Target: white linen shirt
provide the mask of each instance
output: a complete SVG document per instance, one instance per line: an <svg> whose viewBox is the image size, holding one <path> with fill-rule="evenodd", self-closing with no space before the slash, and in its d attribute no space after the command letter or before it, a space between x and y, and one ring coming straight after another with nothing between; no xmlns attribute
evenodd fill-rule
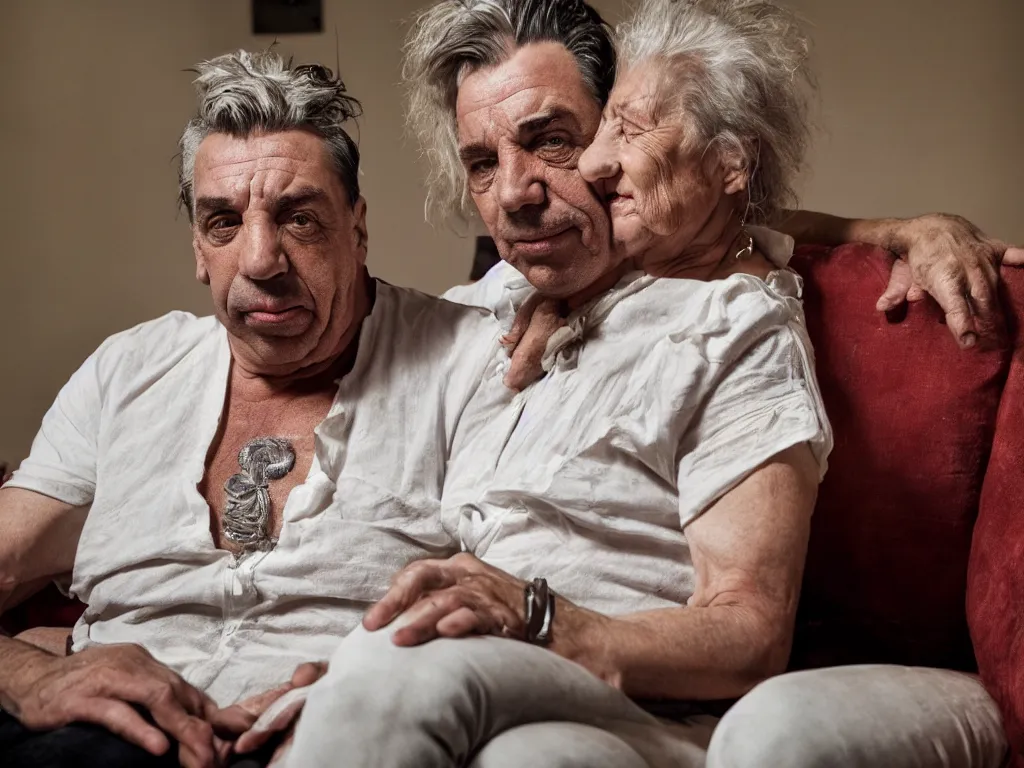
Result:
<svg viewBox="0 0 1024 768"><path fill-rule="evenodd" d="M239 558L214 546L210 531L210 510L196 487L204 475L206 455L222 415L231 359L226 330L216 319L175 312L109 338L71 378L44 419L29 456L9 483L75 505L91 505L78 546L70 592L88 605L73 633L75 651L97 644L136 643L223 705L283 683L299 663L328 658L341 638L357 625L367 607L383 596L394 573L415 558L450 556L459 546L441 525L439 497L455 428L486 367L502 355L497 342L498 325L488 313L378 282L374 308L363 324L354 368L342 379L327 418L316 428L315 455L308 477L287 496L279 542L272 551Z"/></svg>
<svg viewBox="0 0 1024 768"><path fill-rule="evenodd" d="M694 572L684 528L769 458L790 446L808 442L823 474L833 438L819 393L800 299L802 280L789 269L778 269L766 281L745 274L708 282L627 274L615 288L568 316L568 327L553 335L545 356L547 375L516 395L500 385L500 372L488 376L467 410L454 446L443 498L446 522L458 528L464 549L519 578L545 577L554 591L581 606L610 615L684 605L694 590ZM506 326L530 288L514 269L499 264L478 284L450 291L447 296L493 309ZM792 239L762 229L755 234L759 246L781 268L792 254Z"/></svg>

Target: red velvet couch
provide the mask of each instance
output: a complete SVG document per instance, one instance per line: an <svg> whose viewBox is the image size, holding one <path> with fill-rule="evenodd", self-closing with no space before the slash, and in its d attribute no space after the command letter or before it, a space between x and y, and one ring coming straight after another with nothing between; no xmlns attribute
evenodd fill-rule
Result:
<svg viewBox="0 0 1024 768"><path fill-rule="evenodd" d="M880 315L873 306L887 283L891 257L877 248L851 244L835 249L801 248L793 265L805 278L805 299L809 329L816 348L818 377L837 439L816 509L792 660L793 668L875 662L946 667L979 672L1002 708L1014 749L1024 755L1024 663L1018 659L1024 634L1024 608L1013 598L1024 593L1024 391L1024 270L1003 269L1003 301L1008 320L1007 342L993 349L960 351L942 322L942 314L931 300L908 306L902 317ZM4 617L9 629L74 621L79 609L50 591Z"/></svg>

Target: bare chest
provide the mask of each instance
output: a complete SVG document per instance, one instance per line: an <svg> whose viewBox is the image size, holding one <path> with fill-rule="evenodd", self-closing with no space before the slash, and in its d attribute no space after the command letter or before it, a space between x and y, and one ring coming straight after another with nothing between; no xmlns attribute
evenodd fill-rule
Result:
<svg viewBox="0 0 1024 768"><path fill-rule="evenodd" d="M198 488L210 508L210 528L215 546L239 553L247 548L264 548L279 535L283 520L283 511L289 494L294 487L304 482L312 465L315 443L313 430L326 417L332 402L332 393L320 392L312 394L265 399L258 402L250 402L229 393L220 427L207 455L204 476Z"/></svg>

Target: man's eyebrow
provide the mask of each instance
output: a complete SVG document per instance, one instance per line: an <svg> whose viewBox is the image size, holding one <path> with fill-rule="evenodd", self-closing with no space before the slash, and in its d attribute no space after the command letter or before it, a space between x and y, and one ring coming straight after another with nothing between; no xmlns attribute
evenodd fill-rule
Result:
<svg viewBox="0 0 1024 768"><path fill-rule="evenodd" d="M562 107L556 107L544 113L531 117L521 122L517 127L520 136L535 134L549 127L553 124L562 121L569 123L572 129L579 131L580 127L578 118L572 111Z"/></svg>
<svg viewBox="0 0 1024 768"><path fill-rule="evenodd" d="M547 111L524 120L517 125L517 131L520 141L532 136L561 121L567 122L572 130L577 132L581 131L578 117L570 110L559 106ZM493 157L495 153L493 148L481 143L474 143L459 147L459 157L463 163L468 164L475 160Z"/></svg>
<svg viewBox="0 0 1024 768"><path fill-rule="evenodd" d="M197 219L210 214L219 211L232 209L232 204L228 197L201 197L196 200L195 207Z"/></svg>
<svg viewBox="0 0 1024 768"><path fill-rule="evenodd" d="M327 194L322 188L311 186L304 186L292 192L282 195L275 201L274 208L278 212L289 210L311 203L326 200Z"/></svg>
<svg viewBox="0 0 1024 768"><path fill-rule="evenodd" d="M464 164L468 164L475 160L491 157L495 154L494 150L481 143L473 143L459 148L459 158Z"/></svg>
<svg viewBox="0 0 1024 768"><path fill-rule="evenodd" d="M315 186L304 186L294 191L280 196L274 203L274 207L277 212L288 210L321 200L326 199L327 195L323 189ZM197 219L217 212L235 210L232 201L226 197L201 197L196 200L195 208Z"/></svg>

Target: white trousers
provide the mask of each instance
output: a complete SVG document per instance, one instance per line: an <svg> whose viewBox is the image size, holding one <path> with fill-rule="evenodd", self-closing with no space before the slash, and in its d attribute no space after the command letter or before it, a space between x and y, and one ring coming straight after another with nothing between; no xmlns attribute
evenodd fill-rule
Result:
<svg viewBox="0 0 1024 768"><path fill-rule="evenodd" d="M703 715L674 724L659 720L579 666L539 647L496 637L441 639L411 649L393 646L389 629L371 634L359 628L342 642L330 662L329 673L311 688L286 765L292 768L462 768L700 768L817 768L847 766L858 768L1000 768L1007 750L996 705L973 677L943 670L882 666L843 667L786 674L762 683L736 704L720 721Z"/></svg>

